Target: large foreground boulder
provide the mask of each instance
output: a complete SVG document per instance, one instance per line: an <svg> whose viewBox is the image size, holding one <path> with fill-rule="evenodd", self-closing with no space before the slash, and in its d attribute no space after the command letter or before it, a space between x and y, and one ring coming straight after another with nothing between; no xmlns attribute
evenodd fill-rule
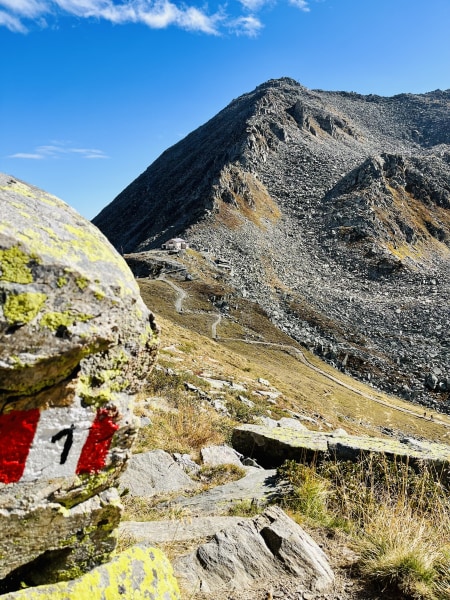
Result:
<svg viewBox="0 0 450 600"><path fill-rule="evenodd" d="M0 591L12 591L21 581L31 585L74 577L107 560L115 545L115 531L120 515L120 505L113 487L128 458L136 429L132 412L132 400L153 363L157 354L158 331L152 315L141 300L136 282L124 261L95 227L60 200L38 189L0 174L0 420Z"/></svg>
<svg viewBox="0 0 450 600"><path fill-rule="evenodd" d="M287 577L297 579L305 589L317 592L327 592L334 582L334 575L325 554L306 532L283 512L279 507L272 506L253 519L246 519L219 532L208 542L198 547L196 551L174 561L175 573L189 595L201 591L214 597L221 591L244 590L255 585Z"/></svg>

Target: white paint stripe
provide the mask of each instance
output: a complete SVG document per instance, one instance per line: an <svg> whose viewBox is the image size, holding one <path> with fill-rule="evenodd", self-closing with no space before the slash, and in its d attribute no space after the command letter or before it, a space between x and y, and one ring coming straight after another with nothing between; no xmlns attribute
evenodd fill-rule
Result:
<svg viewBox="0 0 450 600"><path fill-rule="evenodd" d="M80 454L85 443L91 426L95 418L96 413L95 409L82 407L77 404L70 407L58 408L52 408L41 412L40 418L30 451L28 455L24 472L21 481L34 481L38 479L50 479L60 477L74 476ZM65 444L69 445L68 437L73 439L64 464L60 464L64 450ZM58 434L62 436L52 442L52 438Z"/></svg>

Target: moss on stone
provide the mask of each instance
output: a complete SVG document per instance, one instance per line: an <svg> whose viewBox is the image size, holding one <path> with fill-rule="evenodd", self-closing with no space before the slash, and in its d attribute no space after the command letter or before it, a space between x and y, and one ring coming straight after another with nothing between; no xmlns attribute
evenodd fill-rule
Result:
<svg viewBox="0 0 450 600"><path fill-rule="evenodd" d="M0 270L1 268L0 280L23 284L27 284L32 282L33 278L31 270L28 265L32 260L37 262L37 258L33 255L31 256L22 251L19 246L13 246L11 248L0 250Z"/></svg>
<svg viewBox="0 0 450 600"><path fill-rule="evenodd" d="M26 293L14 294L10 294L7 298L3 308L5 319L11 324L26 324L36 317L45 302L47 297L45 293L31 292L24 292Z"/></svg>

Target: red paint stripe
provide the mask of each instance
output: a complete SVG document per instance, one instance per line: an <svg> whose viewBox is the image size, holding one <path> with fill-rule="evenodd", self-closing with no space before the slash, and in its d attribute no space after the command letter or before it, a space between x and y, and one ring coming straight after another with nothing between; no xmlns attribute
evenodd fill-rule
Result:
<svg viewBox="0 0 450 600"><path fill-rule="evenodd" d="M13 411L9 413L0 415L0 483L14 483L19 481L22 477L26 461L36 430L40 414L39 408L26 411Z"/></svg>
<svg viewBox="0 0 450 600"><path fill-rule="evenodd" d="M77 474L88 473L94 473L100 471L104 466L113 435L120 426L115 422L117 418L117 412L103 408L98 410L96 417L91 427L86 441L81 452L76 471Z"/></svg>

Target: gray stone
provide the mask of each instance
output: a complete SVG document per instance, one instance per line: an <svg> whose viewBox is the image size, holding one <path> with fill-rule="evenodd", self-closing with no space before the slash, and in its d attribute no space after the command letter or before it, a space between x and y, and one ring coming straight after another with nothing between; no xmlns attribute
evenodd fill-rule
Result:
<svg viewBox="0 0 450 600"><path fill-rule="evenodd" d="M242 521L243 517L219 516L213 516L205 517L201 516L193 517L187 514L185 518L167 520L138 522L130 521L122 521L119 528L120 533L130 535L138 541L153 544L182 541L194 540L209 537L221 530Z"/></svg>
<svg viewBox="0 0 450 600"><path fill-rule="evenodd" d="M446 481L450 476L450 446L444 444L406 438L402 440L348 435L342 431L336 435L336 431L328 433L312 431L299 431L280 428L271 428L255 425L244 425L234 429L232 436L233 447L247 456L256 458L259 464L267 468L273 468L280 465L286 460L295 460L299 462L309 462L313 460L321 460L325 458L334 458L341 460L357 461L361 455L370 453L383 455L389 459L397 458L413 465L424 462L434 467L438 475Z"/></svg>
<svg viewBox="0 0 450 600"><path fill-rule="evenodd" d="M182 468L187 474L195 474L200 470L200 466L195 462L191 458L189 454L185 454L173 453L173 457L177 464L179 464Z"/></svg>
<svg viewBox="0 0 450 600"><path fill-rule="evenodd" d="M127 490L133 496L149 497L164 493L198 488L198 484L193 481L185 472L181 466L167 453L161 450L152 451L134 455L129 462L126 470L120 478L120 487Z"/></svg>
<svg viewBox="0 0 450 600"><path fill-rule="evenodd" d="M307 462L324 455L328 452L327 438L326 434L307 430L301 431L276 427L267 427L249 424L234 428L232 436L232 444L235 449L246 456L256 459L259 464L266 468L274 468L286 460L290 459Z"/></svg>
<svg viewBox="0 0 450 600"><path fill-rule="evenodd" d="M278 507L272 506L253 519L245 520L216 534L212 540L200 546L195 552L174 561L174 571L179 580L192 592L200 589L205 593L213 595L225 590L230 591L234 589L243 590L265 580L279 579L281 574L288 575L316 592L325 592L331 588L334 580L334 575L325 555L311 537L307 534Z"/></svg>
<svg viewBox="0 0 450 600"><path fill-rule="evenodd" d="M277 425L279 427L296 430L299 431L308 431L308 428L297 420L292 418L283 417L278 420Z"/></svg>
<svg viewBox="0 0 450 600"><path fill-rule="evenodd" d="M427 387L431 390L435 390L438 384L439 380L438 376L434 373L429 373L426 377L426 378L425 382Z"/></svg>
<svg viewBox="0 0 450 600"><path fill-rule="evenodd" d="M212 466L216 466L224 464L234 464L239 466L243 466L241 461L242 455L231 447L224 445L219 446L209 446L201 449L201 455L203 463Z"/></svg>
<svg viewBox="0 0 450 600"><path fill-rule="evenodd" d="M117 494L110 493L126 463L136 431L136 422L131 411L132 400L152 366L157 353L158 330L153 318L140 297L138 286L125 262L96 228L59 199L39 189L4 175L0 175L0 391L0 529L0 581L13 571L26 573L25 582L56 581L104 562L116 545L114 532L121 514Z"/></svg>
<svg viewBox="0 0 450 600"><path fill-rule="evenodd" d="M247 474L241 479L211 488L205 492L191 497L179 497L169 505L188 509L192 515L198 515L202 516L224 514L234 505L244 501L261 505L280 498L282 493L277 483L276 470L266 470L259 468L247 467Z"/></svg>

